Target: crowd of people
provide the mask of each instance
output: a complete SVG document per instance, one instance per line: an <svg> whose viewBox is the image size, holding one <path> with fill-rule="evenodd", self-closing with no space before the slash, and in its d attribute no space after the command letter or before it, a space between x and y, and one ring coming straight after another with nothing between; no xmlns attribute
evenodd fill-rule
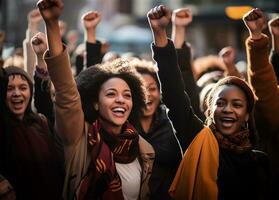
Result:
<svg viewBox="0 0 279 200"><path fill-rule="evenodd" d="M253 9L243 16L243 22L250 34L246 41L247 67L246 72L239 72L235 64L236 50L232 47L224 47L217 56L207 56L193 60L191 46L187 41L186 32L188 25L193 21L191 10L183 8L172 11L164 5L155 6L146 14L153 37L151 48L152 60L147 60L134 55L122 56L115 52L109 52L107 44L98 40L96 30L102 15L95 9L82 15L84 31L84 43L79 45L73 32L65 37L65 24L59 20L64 6L62 0L38 0L36 9L28 13L28 25L22 51L18 50L9 59L1 60L0 77L0 200L89 199L161 200L174 199L178 200L257 199L279 199L279 91L278 83L279 69L279 16L267 22L264 12L257 8ZM5 32L0 32L0 46L2 54ZM40 21L44 21L45 33L38 31ZM262 33L267 26L272 38ZM172 32L169 38L167 29L172 22Z"/></svg>

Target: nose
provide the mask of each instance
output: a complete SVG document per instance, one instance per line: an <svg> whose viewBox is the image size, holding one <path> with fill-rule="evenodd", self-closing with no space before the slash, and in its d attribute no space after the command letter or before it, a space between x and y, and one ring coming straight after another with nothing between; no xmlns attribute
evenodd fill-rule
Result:
<svg viewBox="0 0 279 200"><path fill-rule="evenodd" d="M232 106L230 104L226 104L223 109L223 112L232 112Z"/></svg>
<svg viewBox="0 0 279 200"><path fill-rule="evenodd" d="M124 99L125 100L123 96L124 95L118 95L116 98L116 102L119 103L124 103Z"/></svg>
<svg viewBox="0 0 279 200"><path fill-rule="evenodd" d="M18 88L14 88L12 94L13 96L17 96L20 95L20 90Z"/></svg>

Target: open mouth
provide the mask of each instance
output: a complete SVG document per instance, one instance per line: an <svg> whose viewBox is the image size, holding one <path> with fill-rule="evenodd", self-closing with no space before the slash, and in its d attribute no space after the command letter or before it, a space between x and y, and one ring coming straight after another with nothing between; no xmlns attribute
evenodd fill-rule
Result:
<svg viewBox="0 0 279 200"><path fill-rule="evenodd" d="M113 108L112 111L116 116L121 117L125 114L126 110L125 108L119 107L115 107L117 108Z"/></svg>
<svg viewBox="0 0 279 200"><path fill-rule="evenodd" d="M228 128L233 126L233 125L236 121L236 119L228 117L224 117L220 119L221 123L223 127L227 127Z"/></svg>
<svg viewBox="0 0 279 200"><path fill-rule="evenodd" d="M15 109L19 109L23 106L23 102L25 101L22 100L12 100L11 102L13 106Z"/></svg>

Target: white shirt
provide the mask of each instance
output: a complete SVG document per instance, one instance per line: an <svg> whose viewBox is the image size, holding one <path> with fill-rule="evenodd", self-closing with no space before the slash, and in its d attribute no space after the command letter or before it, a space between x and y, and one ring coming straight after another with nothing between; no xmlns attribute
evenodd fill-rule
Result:
<svg viewBox="0 0 279 200"><path fill-rule="evenodd" d="M141 174L142 170L139 162L137 158L132 162L127 164L115 163L117 171L121 179L122 189L123 195L125 200L137 200L139 196L140 189L141 183Z"/></svg>

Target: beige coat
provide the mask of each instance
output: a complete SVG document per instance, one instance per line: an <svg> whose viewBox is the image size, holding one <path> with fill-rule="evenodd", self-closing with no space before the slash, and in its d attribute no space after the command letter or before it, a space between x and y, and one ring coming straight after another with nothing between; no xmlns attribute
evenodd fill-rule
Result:
<svg viewBox="0 0 279 200"><path fill-rule="evenodd" d="M69 56L66 49L61 54L55 57L49 57L48 52L45 53L45 58L50 76L56 90L55 97L55 128L63 140L65 155L66 174L63 195L64 199L75 199L78 195L80 182L86 173L91 160L90 153L87 148L88 141L87 140L88 123L85 122L84 115L82 108L80 96L78 92L77 87L72 74ZM139 143L141 156L143 160L142 171L141 199L148 199L148 183L151 172L155 154L154 150L150 144L140 137Z"/></svg>

